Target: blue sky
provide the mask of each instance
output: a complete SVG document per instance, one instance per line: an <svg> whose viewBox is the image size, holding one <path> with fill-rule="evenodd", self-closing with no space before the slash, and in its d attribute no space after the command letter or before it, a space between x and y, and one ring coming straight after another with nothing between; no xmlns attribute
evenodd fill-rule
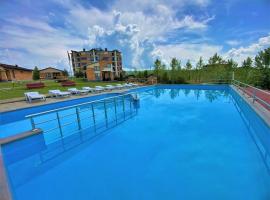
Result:
<svg viewBox="0 0 270 200"><path fill-rule="evenodd" d="M168 64L173 56L181 60L184 65L189 58L194 64L202 56L205 61L216 52L220 54L225 58L233 58L240 63L248 56L253 56L259 51L270 46L270 0L264 0L147 0L135 0L131 1L123 0L114 0L110 1L100 0L95 1L83 0L48 0L44 1L28 0L0 0L0 63L17 64L31 69L36 65L42 68L49 66L55 66L62 69L68 67L67 51L87 49L98 47L113 49L119 49L123 54L123 64L126 69L149 69L153 64L153 59L160 58L164 63Z"/></svg>

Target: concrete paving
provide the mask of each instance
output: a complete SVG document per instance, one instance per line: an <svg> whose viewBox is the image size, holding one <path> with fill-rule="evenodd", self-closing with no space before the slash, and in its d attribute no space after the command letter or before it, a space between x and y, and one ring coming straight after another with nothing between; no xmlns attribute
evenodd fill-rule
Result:
<svg viewBox="0 0 270 200"><path fill-rule="evenodd" d="M129 89L123 89L119 90L115 90L102 92L96 93L90 93L83 95L72 95L69 97L55 98L54 96L53 98L49 97L46 98L46 101L34 101L31 103L25 102L27 101L20 99L16 101L15 99L13 102L1 102L0 105L0 112L3 112L10 111L22 108L27 108L35 106L45 105L47 104L65 101L81 98L94 96L102 94L113 93L123 93L129 91Z"/></svg>

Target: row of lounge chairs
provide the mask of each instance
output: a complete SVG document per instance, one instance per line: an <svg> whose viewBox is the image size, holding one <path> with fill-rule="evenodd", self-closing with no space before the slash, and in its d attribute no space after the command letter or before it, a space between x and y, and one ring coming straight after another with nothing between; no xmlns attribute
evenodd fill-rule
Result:
<svg viewBox="0 0 270 200"><path fill-rule="evenodd" d="M82 87L82 89L73 88L69 88L68 91L53 90L49 90L49 95L52 97L68 97L71 95L76 95L92 93L96 93L106 91L110 91L116 89L123 89L130 88L138 86L138 84L128 83L130 84L127 83L123 84L117 84L113 86L114 85L106 85L105 87L101 86L97 86L93 88L89 87ZM26 92L25 95L26 101L31 102L34 100L46 100L46 96L42 94L39 94L39 92Z"/></svg>

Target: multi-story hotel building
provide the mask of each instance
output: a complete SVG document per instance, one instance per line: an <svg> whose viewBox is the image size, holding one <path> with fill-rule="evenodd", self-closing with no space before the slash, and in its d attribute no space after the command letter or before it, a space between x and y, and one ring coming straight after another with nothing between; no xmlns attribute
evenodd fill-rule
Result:
<svg viewBox="0 0 270 200"><path fill-rule="evenodd" d="M93 49L86 51L84 48L83 51L71 51L70 56L72 66L74 73L78 71L80 71L84 73L86 78L89 80L113 80L118 77L119 77L122 72L122 59L121 52L117 50L108 51L106 47L103 51L103 49Z"/></svg>

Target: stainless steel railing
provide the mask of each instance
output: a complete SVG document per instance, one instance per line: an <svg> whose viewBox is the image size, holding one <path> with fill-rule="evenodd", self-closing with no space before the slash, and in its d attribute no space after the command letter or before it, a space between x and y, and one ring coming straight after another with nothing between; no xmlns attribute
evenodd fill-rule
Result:
<svg viewBox="0 0 270 200"><path fill-rule="evenodd" d="M66 134L65 134L63 129L72 124L74 129L75 126L75 132L76 132L93 126L95 131L98 127L99 123L101 117L102 124L105 120L105 127L108 128L110 121L118 121L119 116L123 116L124 121L127 113L130 113L137 109L135 100L134 100L133 96L138 94L135 92L125 94L93 101L66 107L61 108L39 113L26 116L26 118L30 119L33 130L37 128L42 129L44 134L50 132L55 131L59 132L59 136L63 138ZM86 120L88 120L87 123L82 123Z"/></svg>
<svg viewBox="0 0 270 200"><path fill-rule="evenodd" d="M242 90L242 94L246 94L248 96L252 98L253 103L257 102L263 105L268 109L270 109L270 103L269 103L264 99L268 99L268 97L270 102L270 92L268 92L266 91L253 86L239 81L237 80L232 80L232 84L237 87L241 92Z"/></svg>

